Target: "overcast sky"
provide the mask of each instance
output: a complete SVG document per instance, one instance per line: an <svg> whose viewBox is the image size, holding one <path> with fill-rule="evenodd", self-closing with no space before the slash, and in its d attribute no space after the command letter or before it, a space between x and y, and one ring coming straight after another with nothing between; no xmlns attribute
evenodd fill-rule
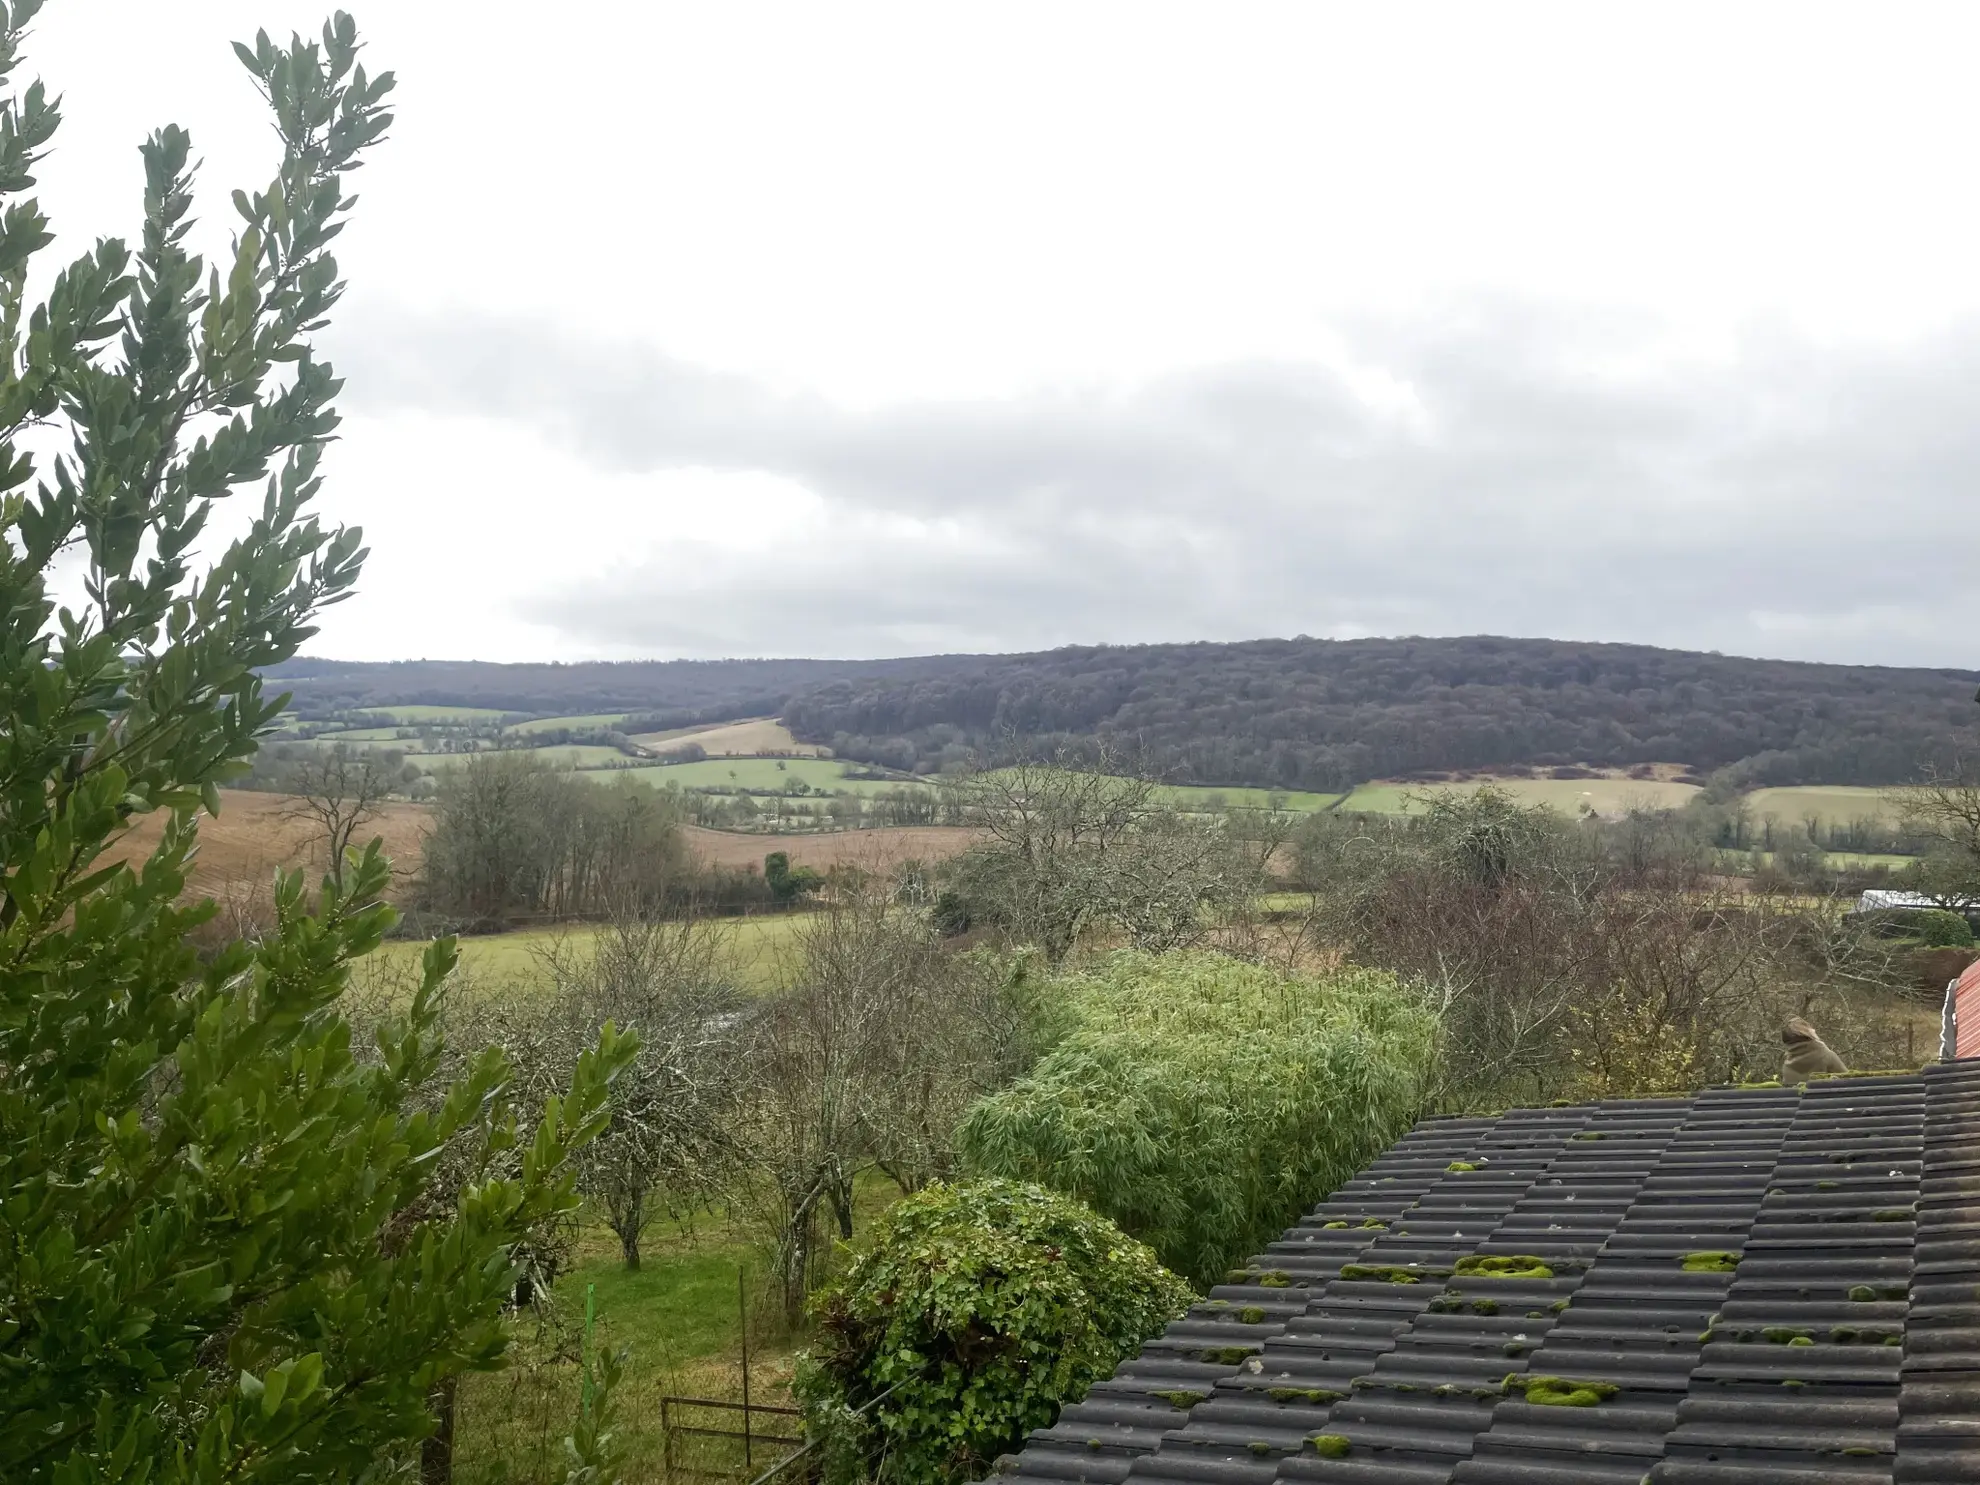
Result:
<svg viewBox="0 0 1980 1485"><path fill-rule="evenodd" d="M854 656L1276 635L1496 633L1636 641L1794 658L1979 665L1980 411L1980 7L1767 5L955 4L390 0L354 8L374 66L399 73L398 126L369 169L340 257L352 287L327 348L349 384L324 512L363 525L374 552L359 597L334 612L314 651L351 658L557 659L745 655ZM70 115L41 181L64 251L136 226L139 138L166 120L193 130L215 243L224 243L227 189L270 174L272 138L228 40L321 22L322 0L50 0L28 54Z"/></svg>

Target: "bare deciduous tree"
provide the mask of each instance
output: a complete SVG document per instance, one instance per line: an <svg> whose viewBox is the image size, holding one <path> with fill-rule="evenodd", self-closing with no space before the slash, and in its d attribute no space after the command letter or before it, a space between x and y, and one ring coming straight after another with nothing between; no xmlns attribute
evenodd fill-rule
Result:
<svg viewBox="0 0 1980 1485"><path fill-rule="evenodd" d="M539 965L553 993L538 1032L542 1040L535 1058L553 1080L563 1059L580 1051L605 1023L639 1032L641 1052L611 1089L611 1122L579 1163L579 1183L619 1240L627 1269L639 1269L643 1235L664 1201L689 1207L714 1192L734 1155L733 1114L744 1080L737 1025L743 998L733 985L725 936L719 924L690 915L672 920L653 919L628 908L587 941L564 938L539 951Z"/></svg>
<svg viewBox="0 0 1980 1485"><path fill-rule="evenodd" d="M311 839L322 842L328 875L341 882L347 852L352 848L358 831L380 815L382 805L397 784L402 765L399 757L339 744L311 751L291 767L284 780L291 798L280 811L281 818L310 826Z"/></svg>
<svg viewBox="0 0 1980 1485"><path fill-rule="evenodd" d="M964 1106L1009 1072L1023 1030L995 974L979 962L945 952L922 914L898 904L884 882L870 878L803 920L784 989L747 1017L752 1086L738 1129L747 1159L737 1170L736 1197L764 1234L788 1319L795 1321L820 1273L828 1218L842 1239L854 1235L854 1182L863 1169L880 1169L907 1191L948 1170L950 1135Z"/></svg>
<svg viewBox="0 0 1980 1485"><path fill-rule="evenodd" d="M1946 767L1929 766L1919 784L1891 792L1905 831L1925 848L1925 858L1917 873L1919 889L1947 907L1963 907L1980 900L1980 779L1974 767L1961 759Z"/></svg>
<svg viewBox="0 0 1980 1485"><path fill-rule="evenodd" d="M1260 828L1254 812L1228 812L1209 819L1190 817L1163 800L1160 785L1131 773L1118 757L1103 752L1097 761L1060 757L1047 762L1021 762L971 777L950 787L950 816L981 830L989 838L950 864L948 879L973 914L1001 928L1014 940L1038 946L1050 964L1060 963L1089 928L1106 924L1134 947L1158 952L1203 943L1230 914L1247 912L1266 883L1266 866L1280 836Z"/></svg>
<svg viewBox="0 0 1980 1485"><path fill-rule="evenodd" d="M1708 873L1681 838L1662 849L1641 830L1572 822L1485 788L1469 796L1434 796L1416 819L1319 821L1307 831L1301 866L1321 902L1321 935L1358 961L1397 971L1422 989L1444 1021L1446 1056L1437 1101L1450 1105L1656 1092L1773 1074L1780 1022L1821 996L1826 1017L1884 1066L1900 1045L1889 965L1844 924L1836 905L1740 891Z"/></svg>

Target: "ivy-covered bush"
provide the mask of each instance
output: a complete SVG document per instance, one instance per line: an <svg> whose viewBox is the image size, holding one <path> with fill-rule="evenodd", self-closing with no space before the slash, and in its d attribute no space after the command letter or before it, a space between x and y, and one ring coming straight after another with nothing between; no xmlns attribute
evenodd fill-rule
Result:
<svg viewBox="0 0 1980 1485"><path fill-rule="evenodd" d="M1411 1121L1436 1050L1436 1019L1386 972L1348 968L1317 976L1289 975L1212 953L1119 954L1087 973L1067 976L1038 1002L1050 1008L1049 1049L1027 1077L972 1106L958 1129L958 1148L975 1173L1037 1181L1089 1204L1153 1248L1165 1264L1205 1285L1262 1247L1397 1137Z"/></svg>
<svg viewBox="0 0 1980 1485"><path fill-rule="evenodd" d="M1031 1184L993 1180L963 1185L934 1185L894 1206L877 1224L870 1249L814 1304L820 1339L800 1364L795 1385L812 1435L825 1440L830 1485L869 1480L918 1485L977 1480L1030 1430L1047 1425L1190 1304L1192 1292L1143 1245L1080 1204Z"/></svg>

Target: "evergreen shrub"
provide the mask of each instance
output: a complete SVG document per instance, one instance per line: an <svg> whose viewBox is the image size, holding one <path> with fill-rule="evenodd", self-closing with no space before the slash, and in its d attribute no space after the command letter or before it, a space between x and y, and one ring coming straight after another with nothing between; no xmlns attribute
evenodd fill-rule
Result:
<svg viewBox="0 0 1980 1485"><path fill-rule="evenodd" d="M815 1304L820 1340L801 1362L796 1383L811 1435L826 1441L826 1479L834 1485L867 1480L915 1485L978 1480L1031 1429L1045 1426L1188 1306L1192 1292L1144 1246L1092 1211L1032 1184L991 1180L963 1185L936 1184L896 1204L877 1224L871 1246Z"/></svg>
<svg viewBox="0 0 1980 1485"><path fill-rule="evenodd" d="M1153 1248L1166 1265L1205 1285L1257 1251L1400 1135L1412 1120L1438 1045L1436 1018L1388 972L1346 968L1319 975L1287 974L1206 951L1157 955L1123 952L1058 983L1037 1001L1048 1008L1047 1051L1026 1077L971 1107L958 1129L958 1151L973 1172L1039 1182L1083 1201Z"/></svg>

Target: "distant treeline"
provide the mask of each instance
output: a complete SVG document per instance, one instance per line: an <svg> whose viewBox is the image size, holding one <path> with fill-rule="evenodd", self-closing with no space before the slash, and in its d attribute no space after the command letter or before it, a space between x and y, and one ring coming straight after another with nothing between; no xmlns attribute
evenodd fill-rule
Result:
<svg viewBox="0 0 1980 1485"><path fill-rule="evenodd" d="M306 718L409 705L473 707L537 716L624 712L638 714L639 730L662 730L778 713L794 694L837 680L938 675L975 657L921 657L877 661L771 660L662 661L511 664L422 660L382 663L297 659L271 669L265 676L271 689L293 693L292 709Z"/></svg>
<svg viewBox="0 0 1980 1485"><path fill-rule="evenodd" d="M1069 648L1042 654L967 660L935 675L838 679L794 697L782 715L799 739L828 745L841 756L925 771L963 757L1057 748L1134 752L1176 781L1337 790L1371 779L1526 765L1679 763L1703 772L1733 767L1745 786L1817 783L1892 784L1914 779L1921 762L1972 749L1980 719L1973 672L1764 661L1632 646L1474 637Z"/></svg>
<svg viewBox="0 0 1980 1485"><path fill-rule="evenodd" d="M801 740L829 746L840 756L922 773L1052 749L1126 752L1178 782L1336 790L1372 779L1521 766L1684 764L1704 773L1731 767L1748 787L1805 783L1894 784L1912 779L1923 762L1975 750L1980 672L1756 660L1625 645L1473 637L1070 648L1020 656L939 656L869 661L749 660L507 665L466 662L290 662L269 675L305 718L407 704L485 707L538 716L630 711L626 732L654 731L778 713Z"/></svg>

